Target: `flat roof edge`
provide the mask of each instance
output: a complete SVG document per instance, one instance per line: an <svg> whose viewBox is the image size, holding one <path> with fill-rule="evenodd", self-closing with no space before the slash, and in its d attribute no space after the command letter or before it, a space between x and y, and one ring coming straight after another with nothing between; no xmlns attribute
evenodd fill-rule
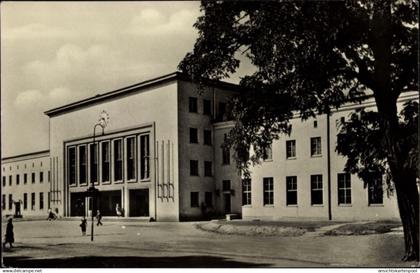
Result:
<svg viewBox="0 0 420 273"><path fill-rule="evenodd" d="M21 154L13 156L12 156L1 158L1 161L6 161L19 158L28 156L32 156L44 154L48 154L49 156L50 150L43 150L41 151L33 152L29 153Z"/></svg>

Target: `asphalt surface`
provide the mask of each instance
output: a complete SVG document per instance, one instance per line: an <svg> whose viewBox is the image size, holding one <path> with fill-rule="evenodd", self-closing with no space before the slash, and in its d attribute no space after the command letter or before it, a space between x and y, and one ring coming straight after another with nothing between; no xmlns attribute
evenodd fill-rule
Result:
<svg viewBox="0 0 420 273"><path fill-rule="evenodd" d="M132 268L199 268L208 267L212 268L273 267L410 267L416 263L399 261L403 253L403 235L399 233L358 236L323 236L316 232L310 232L298 237L272 237L217 234L197 229L194 222L173 223L139 222L109 222L105 220L103 226L95 226L94 241L90 241L90 223L89 221L87 236L82 236L78 221L59 220L50 222L43 220L14 222L15 248L3 250L3 266L8 267L51 268L101 268L105 267ZM6 223L2 223L4 232Z"/></svg>

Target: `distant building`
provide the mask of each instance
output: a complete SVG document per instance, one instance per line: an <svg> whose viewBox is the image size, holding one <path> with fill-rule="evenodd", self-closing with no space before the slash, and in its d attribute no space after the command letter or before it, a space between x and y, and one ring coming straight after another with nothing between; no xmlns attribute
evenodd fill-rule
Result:
<svg viewBox="0 0 420 273"><path fill-rule="evenodd" d="M175 221L205 218L232 213L241 214L244 218L273 219L296 217L331 219L385 219L399 217L395 197L388 198L379 174L377 187L365 189L357 177L343 172L345 159L335 153L335 144L339 121L356 107L374 107L369 101L362 105L351 104L344 106L329 117L319 116L315 119L302 122L297 118L292 120L292 134L275 141L262 164L253 168L251 180L243 180L237 170L230 151L221 147L226 135L234 124L229 119L228 100L240 92L238 85L215 81L206 81L201 87L179 72L167 75L59 107L45 112L49 117L49 151L2 159L3 177L2 194L3 214L15 214L15 200L28 205L20 211L23 216L45 215L48 208L59 211L64 217L87 215L98 208L103 216L117 216L117 210L125 217L146 217L161 221ZM97 127L95 143L93 143L93 131L102 110L110 115L110 121L106 128ZM87 191L93 181L99 192L94 205ZM418 99L418 95L404 95L401 100ZM33 171L38 182L30 182ZM27 185L23 184L25 173L28 180Z"/></svg>

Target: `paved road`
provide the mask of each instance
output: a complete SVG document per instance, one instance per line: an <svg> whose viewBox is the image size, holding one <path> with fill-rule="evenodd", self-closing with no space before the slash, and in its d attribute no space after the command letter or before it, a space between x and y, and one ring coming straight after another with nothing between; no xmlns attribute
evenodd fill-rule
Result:
<svg viewBox="0 0 420 273"><path fill-rule="evenodd" d="M412 264L399 262L403 249L403 234L390 234L359 236L313 236L309 233L299 237L250 237L235 235L221 235L196 229L192 222L176 223L114 222L105 222L103 226L95 227L95 242L90 242L90 236L81 236L79 221L26 221L14 223L16 247L3 253L5 266L30 267L159 267L167 268L178 267L323 267L336 266L340 267L355 266L371 267L408 266Z"/></svg>

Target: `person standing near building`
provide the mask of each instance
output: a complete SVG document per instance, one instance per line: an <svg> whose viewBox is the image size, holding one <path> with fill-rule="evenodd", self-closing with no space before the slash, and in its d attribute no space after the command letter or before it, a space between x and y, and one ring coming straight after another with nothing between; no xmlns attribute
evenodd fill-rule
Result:
<svg viewBox="0 0 420 273"><path fill-rule="evenodd" d="M97 222L97 226L101 225L102 226L103 225L101 221L102 217L102 215L101 215L99 210L97 210L96 216Z"/></svg>
<svg viewBox="0 0 420 273"><path fill-rule="evenodd" d="M87 235L86 234L87 221L85 217L83 216L82 220L81 218L81 223L80 225L82 233L83 236Z"/></svg>
<svg viewBox="0 0 420 273"><path fill-rule="evenodd" d="M117 216L122 216L122 210L117 202L116 207L116 212Z"/></svg>
<svg viewBox="0 0 420 273"><path fill-rule="evenodd" d="M12 223L13 219L11 218L9 218L8 223L6 227L6 231L5 238L3 245L3 249L4 247L5 249L6 243L9 243L10 248L12 248L13 247L14 239L13 225Z"/></svg>

